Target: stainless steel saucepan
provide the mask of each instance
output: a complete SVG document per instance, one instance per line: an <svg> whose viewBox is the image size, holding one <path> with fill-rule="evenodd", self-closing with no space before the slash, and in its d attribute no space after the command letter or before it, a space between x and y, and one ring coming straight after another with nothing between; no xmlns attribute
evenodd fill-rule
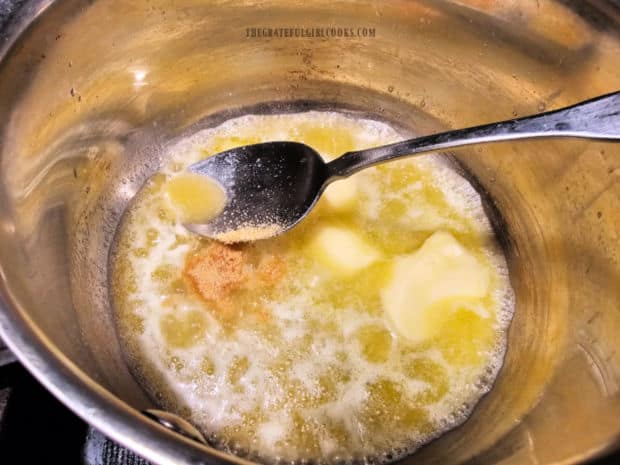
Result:
<svg viewBox="0 0 620 465"><path fill-rule="evenodd" d="M420 135L553 109L617 90L620 84L620 10L616 1L366 0L362 1L196 0L33 0L25 2L0 47L0 334L20 360L58 398L99 430L158 464L250 463L176 432L175 421L141 413L155 406L129 373L118 344L108 296L107 253L121 214L142 183L161 165L161 147L173 139L239 114L333 109L362 114L390 122L405 133ZM507 255L517 302L505 363L493 390L482 400L466 423L404 460L406 464L541 465L581 463L617 448L620 429L620 145L580 140L544 140L454 150L451 155L489 203L490 214Z"/></svg>

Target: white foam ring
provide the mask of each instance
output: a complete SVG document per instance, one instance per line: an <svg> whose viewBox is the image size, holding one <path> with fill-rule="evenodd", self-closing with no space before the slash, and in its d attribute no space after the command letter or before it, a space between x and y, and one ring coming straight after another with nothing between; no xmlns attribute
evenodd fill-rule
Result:
<svg viewBox="0 0 620 465"><path fill-rule="evenodd" d="M153 213L153 202L146 200L136 203L128 217L126 236L132 236L131 250L147 247L144 231L152 227L160 236L144 258L127 251L133 275L137 278L137 289L116 305L141 302L135 311L145 320L143 332L130 334L135 360L147 360L155 369L156 375L150 374L143 379L147 389L153 391L149 376L157 376L173 396L162 401L169 408L180 405L188 407L194 424L228 448L235 448L270 462L308 459L318 462L390 462L412 452L422 444L463 422L481 396L489 390L501 366L505 347L505 331L511 319L514 306L505 260L494 241L489 241L482 251L494 273L493 308L482 310L486 317L494 319L497 330L495 345L489 347L480 366L456 367L446 362L441 351L432 348L418 354L443 366L449 375L449 389L443 399L423 407L434 427L429 431L392 431L393 441L374 444L355 415L368 399L368 386L378 380L391 380L402 386L410 396L429 387L427 381L408 378L401 370L402 362L399 352L393 349L387 361L379 364L368 362L352 336L362 325L387 326L382 316L372 316L353 308L334 309L318 307L310 292L289 295L285 300L265 302L282 337L269 339L250 328L242 328L229 335L208 312L208 329L199 343L187 349L170 349L161 334L159 320L169 311L162 306L158 284L149 277L164 263L179 271L192 245L192 236L179 224L170 225ZM258 133L260 141L295 138L296 128L304 124L337 127L353 135L357 146L361 148L393 142L400 137L389 125L370 120L355 119L336 113L309 112L301 114L262 116L250 115L230 120L215 128L201 131L173 146L163 172L169 174L202 158L214 140L255 138ZM296 358L288 375L310 393L318 393L320 376L333 376L329 369L341 353L346 354L346 367L351 373L349 380L338 385L333 399L319 405L299 406L297 410L305 420L343 424L350 438L346 451L326 429L318 431L321 457L305 457L300 445L286 441L295 418L290 409L279 407L288 394L286 385L266 375L276 359ZM455 217L464 218L480 236L493 236L478 193L438 155L399 161L403 168L414 166L429 173L451 207ZM390 199L416 194L422 187L418 181L397 192L384 192L375 168L362 173L361 190L366 202L364 210L369 223L379 217L381 205ZM244 444L231 444L222 433L223 429L238 424L247 414L258 410L262 413L251 440ZM315 331L308 316L317 314L336 323L340 337ZM247 358L249 367L235 386L228 381L228 368L241 357ZM180 315L196 310L204 311L204 303L188 297L174 309ZM459 228L461 223L449 217L429 217L433 228ZM413 204L402 220L413 225L426 213ZM302 290L311 288L309 275L299 275L293 287ZM201 364L206 356L213 362L213 374L208 376L201 372ZM313 342L305 353L296 346L308 334ZM170 367L171 355L182 363L182 369ZM178 245L178 237L184 238L189 243Z"/></svg>

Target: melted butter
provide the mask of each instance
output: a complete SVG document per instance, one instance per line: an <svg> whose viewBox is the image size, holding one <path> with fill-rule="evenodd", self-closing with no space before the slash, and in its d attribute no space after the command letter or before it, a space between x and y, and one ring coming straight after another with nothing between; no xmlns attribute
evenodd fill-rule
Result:
<svg viewBox="0 0 620 465"><path fill-rule="evenodd" d="M276 140L292 140L307 143L329 160L344 152L392 142L401 138L387 125L331 113L241 117L200 133L173 146L163 173L154 177L137 196L121 226L112 269L115 311L122 343L142 384L163 407L184 415L223 448L246 453L266 461L390 461L411 452L431 438L465 420L469 410L490 387L502 359L506 328L514 305L503 258L495 244L479 198L471 186L436 156L386 163L329 186L316 208L301 224L283 236L233 248L243 256L243 268L217 301L204 301L184 272L189 262L212 244L191 234L181 225L186 220L212 214L197 198L217 197L217 192L184 174L182 169L207 156L239 145Z"/></svg>
<svg viewBox="0 0 620 465"><path fill-rule="evenodd" d="M179 212L181 221L185 223L203 223L218 215L224 208L226 201L226 196L222 188L214 181L205 176L192 173L184 173L173 176L163 187L172 207Z"/></svg>

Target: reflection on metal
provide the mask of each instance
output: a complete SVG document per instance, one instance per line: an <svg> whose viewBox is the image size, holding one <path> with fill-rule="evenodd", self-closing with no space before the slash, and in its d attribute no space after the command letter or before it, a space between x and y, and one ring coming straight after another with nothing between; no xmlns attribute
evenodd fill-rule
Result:
<svg viewBox="0 0 620 465"><path fill-rule="evenodd" d="M146 84L145 82L145 78L147 74L147 71L143 69L138 69L133 71L134 81L134 86L136 87L140 87Z"/></svg>
<svg viewBox="0 0 620 465"><path fill-rule="evenodd" d="M177 433L203 444L208 444L203 435L192 425L187 421L175 414L161 410L153 409L146 409L143 413L148 417L154 420L163 426Z"/></svg>
<svg viewBox="0 0 620 465"><path fill-rule="evenodd" d="M5 345L1 339L0 340L0 367L7 365L16 361L16 357L14 355Z"/></svg>

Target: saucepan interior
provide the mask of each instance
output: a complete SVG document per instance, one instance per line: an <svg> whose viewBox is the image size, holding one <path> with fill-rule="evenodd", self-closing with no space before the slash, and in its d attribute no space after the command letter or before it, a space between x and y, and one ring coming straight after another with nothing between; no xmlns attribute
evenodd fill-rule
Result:
<svg viewBox="0 0 620 465"><path fill-rule="evenodd" d="M33 2L22 19L25 29L5 53L0 69L0 131L0 262L3 308L1 323L3 337L32 371L71 408L110 435L160 463L239 460L157 428L138 412L153 405L128 371L117 340L108 291L108 255L122 213L145 180L161 165L165 147L170 141L236 115L328 109L350 112L386 121L408 133L421 134L528 114L609 92L620 82L618 26L599 1L595 17L553 1L517 5L470 2L258 2L138 1L102 0L91 2L71 1L50 4ZM620 431L619 358L620 305L619 208L620 146L577 140L548 140L477 147L448 154L481 193L508 261L517 304L504 365L494 387L467 422L403 461L410 463L543 464L577 462L612 447ZM292 28L304 26L368 30L353 37L268 37L253 35L252 28Z"/></svg>

